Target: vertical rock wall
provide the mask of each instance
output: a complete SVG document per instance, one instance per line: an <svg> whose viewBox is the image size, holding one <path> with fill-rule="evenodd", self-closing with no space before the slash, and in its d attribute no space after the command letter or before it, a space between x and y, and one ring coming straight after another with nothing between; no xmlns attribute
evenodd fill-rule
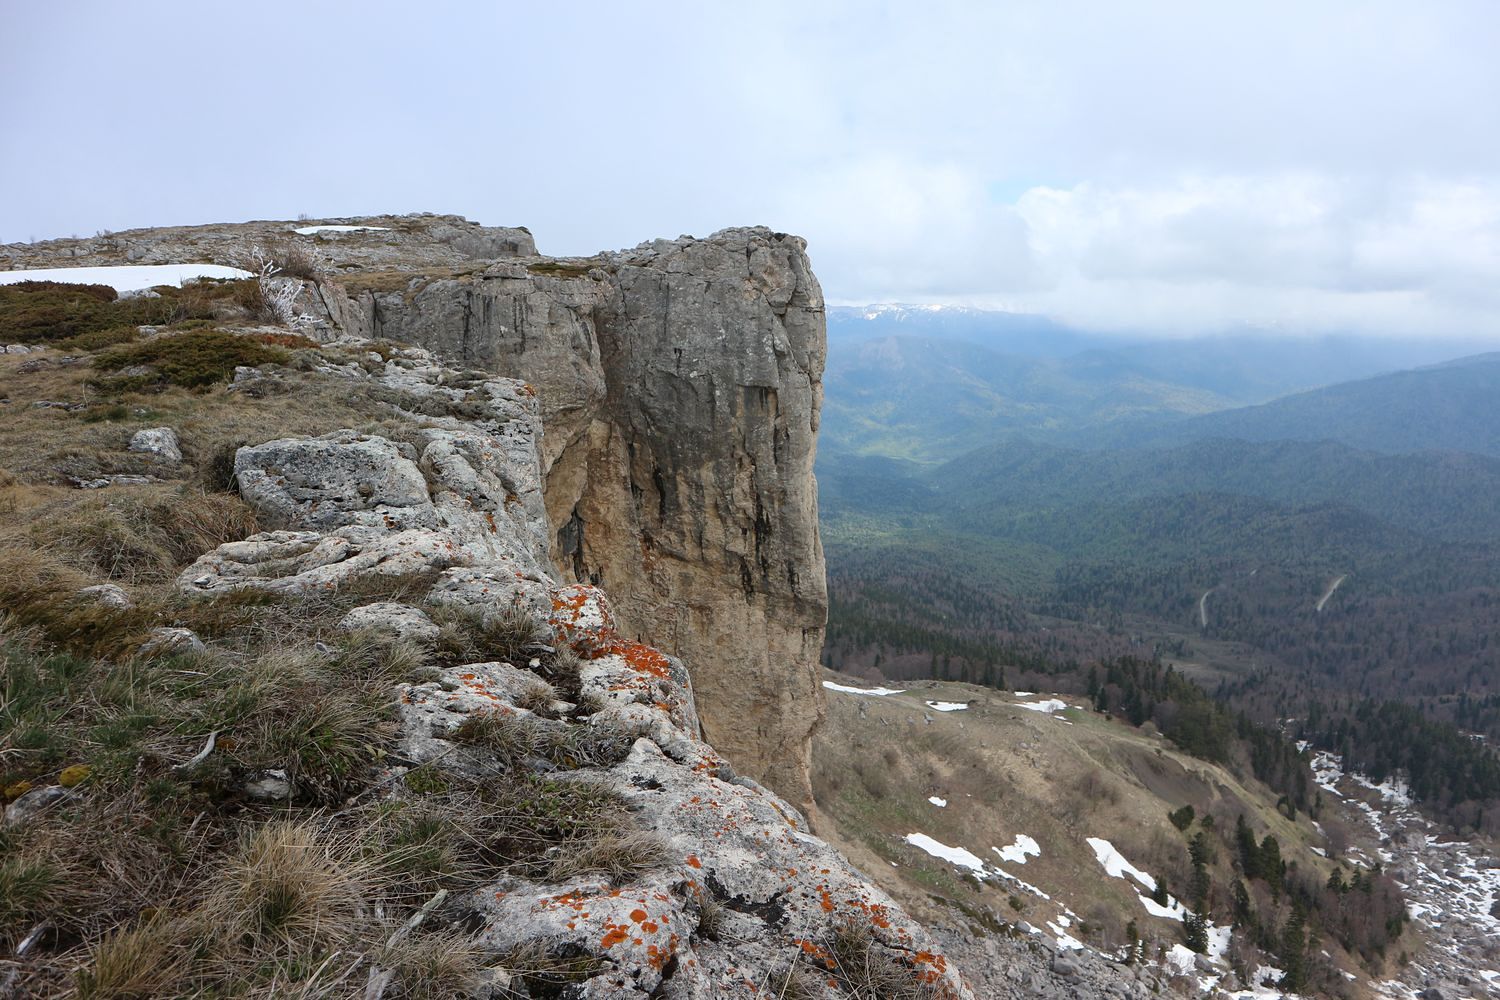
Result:
<svg viewBox="0 0 1500 1000"><path fill-rule="evenodd" d="M360 290L357 281L336 311L349 332L422 344L448 359L527 380L537 389L544 427L543 464L555 562L565 577L606 587L614 596L626 630L690 663L706 738L740 768L801 805L809 804L808 740L822 713L816 668L828 609L813 467L826 344L822 296L800 238L761 229L733 229L699 240L660 241L587 259L530 258L495 261L481 272L457 278L413 278L397 290Z"/></svg>

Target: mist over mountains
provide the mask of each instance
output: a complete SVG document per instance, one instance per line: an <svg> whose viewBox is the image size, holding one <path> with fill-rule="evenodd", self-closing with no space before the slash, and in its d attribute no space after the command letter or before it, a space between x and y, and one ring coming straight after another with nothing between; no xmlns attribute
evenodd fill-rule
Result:
<svg viewBox="0 0 1500 1000"><path fill-rule="evenodd" d="M1393 451L1452 448L1496 455L1495 414L1483 404L1500 384L1500 356L1486 356L1481 342L1431 338L1288 337L1271 334L1234 334L1189 339L1131 338L1086 333L1034 316L963 308L884 306L830 308L824 450L906 458L924 464L938 463L983 445L997 433L1014 432L1072 447L1158 447L1217 437L1257 440L1335 440L1360 448Z"/></svg>

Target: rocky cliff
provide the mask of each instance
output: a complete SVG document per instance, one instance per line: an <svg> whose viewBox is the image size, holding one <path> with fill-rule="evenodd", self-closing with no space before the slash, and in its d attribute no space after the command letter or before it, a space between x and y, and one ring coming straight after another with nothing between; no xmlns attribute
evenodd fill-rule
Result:
<svg viewBox="0 0 1500 1000"><path fill-rule="evenodd" d="M339 317L350 332L424 345L444 357L522 378L537 388L544 424L543 463L555 565L571 580L605 586L619 601L625 629L691 662L706 738L738 766L805 806L809 800L807 741L819 718L820 693L814 678L827 608L813 469L825 348L822 296L800 239L762 229L736 229L701 240L660 241L584 260L517 259L463 277L410 279L387 291L354 274L344 282L351 300Z"/></svg>
<svg viewBox="0 0 1500 1000"><path fill-rule="evenodd" d="M816 675L827 605L813 468L825 351L823 301L801 239L763 229L731 229L703 239L662 240L589 258L542 258L525 229L481 227L456 217L409 216L346 220L315 226L276 223L147 230L49 246L4 248L12 267L54 263L61 254L80 264L235 260L251 245L290 241L320 258L324 278L306 286L301 304L331 338L342 334L423 345L446 361L524 380L536 390L542 420L541 471L552 565L569 581L605 586L615 600L623 630L691 663L704 734L735 765L807 809L810 737L823 711Z"/></svg>

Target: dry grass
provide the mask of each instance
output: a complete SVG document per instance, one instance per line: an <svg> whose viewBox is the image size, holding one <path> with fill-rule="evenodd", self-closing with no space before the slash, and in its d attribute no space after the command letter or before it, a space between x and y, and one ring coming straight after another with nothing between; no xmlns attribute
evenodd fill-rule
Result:
<svg viewBox="0 0 1500 1000"><path fill-rule="evenodd" d="M187 979L191 967L193 946L200 928L193 921L157 913L112 931L89 947L87 958L76 979L75 996L80 1000L128 1000L169 995Z"/></svg>
<svg viewBox="0 0 1500 1000"><path fill-rule="evenodd" d="M204 911L219 929L224 944L234 943L253 952L283 952L330 945L353 936L359 928L363 904L373 896L375 872L360 861L351 845L327 841L313 825L278 820L247 832L239 849L229 856L220 873L215 890L204 903Z"/></svg>
<svg viewBox="0 0 1500 1000"><path fill-rule="evenodd" d="M444 662L456 665L479 662L501 661L525 666L550 639L550 631L528 608L517 605L494 611L486 612L462 606L436 607L431 610L431 618L441 628L436 643L437 652Z"/></svg>
<svg viewBox="0 0 1500 1000"><path fill-rule="evenodd" d="M829 972L844 996L854 1000L940 1000L944 993L923 978L919 971L901 960L879 943L866 926L849 923L836 926L824 944L832 966Z"/></svg>
<svg viewBox="0 0 1500 1000"><path fill-rule="evenodd" d="M582 875L598 875L607 877L615 885L633 880L643 873L666 863L668 854L659 838L647 832L635 830L611 830L558 845L558 853L549 870L550 880L561 881Z"/></svg>

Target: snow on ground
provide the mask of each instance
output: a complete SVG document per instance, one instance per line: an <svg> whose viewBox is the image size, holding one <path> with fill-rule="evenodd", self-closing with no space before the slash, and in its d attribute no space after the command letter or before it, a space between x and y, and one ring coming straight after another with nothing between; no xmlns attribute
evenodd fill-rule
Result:
<svg viewBox="0 0 1500 1000"><path fill-rule="evenodd" d="M1458 986L1463 980L1487 979L1484 966L1490 962L1486 952L1500 944L1500 918L1491 915L1490 909L1500 897L1500 869L1492 868L1491 848L1485 843L1452 840L1412 807L1406 782L1395 777L1379 784L1356 772L1345 772L1339 755L1317 751L1310 760L1319 786L1351 803L1367 822L1379 846L1374 851L1390 874L1402 887L1413 923L1420 928L1427 946L1420 958L1401 969L1398 977L1372 984L1380 994L1398 1000L1407 1000L1436 981L1445 995L1461 997L1475 992ZM1365 853L1354 847L1346 856L1355 864ZM1362 799L1359 790L1379 796L1375 806Z"/></svg>
<svg viewBox="0 0 1500 1000"><path fill-rule="evenodd" d="M1076 950L1082 950L1086 947L1082 942L1068 933L1060 924L1067 921L1067 917L1060 917L1058 922L1049 921L1045 924L1055 937L1058 947L1063 951Z"/></svg>
<svg viewBox="0 0 1500 1000"><path fill-rule="evenodd" d="M1039 857L1041 852L1038 844L1034 839L1024 834L1018 834L1012 844L1002 848L992 848L1003 860L1025 866L1028 855Z"/></svg>
<svg viewBox="0 0 1500 1000"><path fill-rule="evenodd" d="M946 807L947 803L947 800L937 796L933 796L928 798L929 803L940 808Z"/></svg>
<svg viewBox="0 0 1500 1000"><path fill-rule="evenodd" d="M250 272L227 266L200 263L192 264L132 265L52 268L0 271L0 284L9 284L24 281L50 281L71 283L108 285L120 293L144 290L163 285L180 286L185 282L199 278L238 279L252 277Z"/></svg>
<svg viewBox="0 0 1500 1000"><path fill-rule="evenodd" d="M1015 691L1014 693L1016 697L1020 698L1033 697L1036 693L1028 691Z"/></svg>
<svg viewBox="0 0 1500 1000"><path fill-rule="evenodd" d="M298 235L314 235L319 233L330 232L343 233L361 231L389 231L388 227L351 225L316 225L293 229Z"/></svg>
<svg viewBox="0 0 1500 1000"><path fill-rule="evenodd" d="M949 712L966 710L969 707L967 703L947 702L929 700L924 703L931 709L941 712Z"/></svg>
<svg viewBox="0 0 1500 1000"><path fill-rule="evenodd" d="M1068 707L1066 703L1059 699L1049 699L1040 702L1024 703L1018 703L1016 707L1047 714L1062 711Z"/></svg>
<svg viewBox="0 0 1500 1000"><path fill-rule="evenodd" d="M1143 886L1154 892L1157 885L1155 878L1130 864L1114 847L1109 841L1102 838L1088 837L1087 842L1094 851L1098 863L1105 868L1107 874L1116 878L1123 878L1127 873Z"/></svg>
<svg viewBox="0 0 1500 1000"><path fill-rule="evenodd" d="M982 860L965 849L957 847L949 847L922 833L912 833L903 838L906 842L933 856L974 872L978 878L982 876L986 866Z"/></svg>
<svg viewBox="0 0 1500 1000"><path fill-rule="evenodd" d="M858 695L871 696L885 696L905 693L900 689L892 689L881 687L867 689L847 686L828 681L823 681L822 686L829 690Z"/></svg>

